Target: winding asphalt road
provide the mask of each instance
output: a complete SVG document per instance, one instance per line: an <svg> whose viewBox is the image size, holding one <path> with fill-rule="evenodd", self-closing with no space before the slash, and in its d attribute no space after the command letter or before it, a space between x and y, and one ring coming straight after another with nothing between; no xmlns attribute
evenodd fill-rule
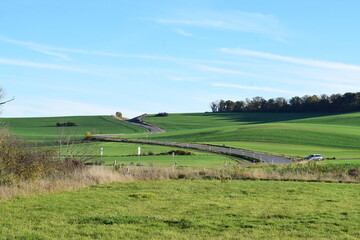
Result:
<svg viewBox="0 0 360 240"><path fill-rule="evenodd" d="M158 141L139 139L131 139L119 138L109 135L93 135L90 139L101 141L121 142L149 144L167 146L195 149L208 152L217 153L235 156L244 156L257 159L266 164L283 164L291 162L291 160L285 158L259 153L255 153L238 149L216 146L205 145L201 144L185 143L181 143ZM145 114L129 120L122 120L130 124L132 124L145 129L150 133L160 133L166 131L158 127L145 122L141 119L147 115Z"/></svg>
<svg viewBox="0 0 360 240"><path fill-rule="evenodd" d="M149 132L150 133L157 133L166 132L166 131L154 125L152 125L148 123L143 121L142 118L147 116L147 114L144 114L129 120L123 120L123 121L136 126L143 128Z"/></svg>

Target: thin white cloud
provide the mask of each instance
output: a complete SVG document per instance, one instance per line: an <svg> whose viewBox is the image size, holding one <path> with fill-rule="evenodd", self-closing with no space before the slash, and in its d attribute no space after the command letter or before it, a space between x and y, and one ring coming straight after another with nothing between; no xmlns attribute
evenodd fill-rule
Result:
<svg viewBox="0 0 360 240"><path fill-rule="evenodd" d="M298 92L287 90L274 88L266 87L248 86L241 85L237 84L217 83L212 83L212 86L218 87L222 87L240 89L250 90L261 91L272 92L277 93L294 94L298 94Z"/></svg>
<svg viewBox="0 0 360 240"><path fill-rule="evenodd" d="M173 81L186 82L196 82L201 81L205 78L201 77L178 77L172 76L168 78Z"/></svg>
<svg viewBox="0 0 360 240"><path fill-rule="evenodd" d="M20 46L25 46L35 51L42 51L44 54L56 56L60 58L67 59L71 58L67 55L62 53L71 53L88 55L92 55L114 57L130 58L139 59L155 60L172 62L191 63L196 62L217 64L230 65L239 65L239 63L228 61L210 60L187 58L181 58L164 56L148 55L142 55L124 54L108 52L92 50L82 49L78 49L68 48L53 46L31 42L20 41L12 39L6 38L0 36L0 41L14 44Z"/></svg>
<svg viewBox="0 0 360 240"><path fill-rule="evenodd" d="M31 42L20 41L3 37L0 37L0 41L9 43L25 47L31 50L42 53L46 55L48 55L60 58L64 60L71 60L68 56L62 53L59 53L51 51L49 50L57 50L56 48L40 44Z"/></svg>
<svg viewBox="0 0 360 240"><path fill-rule="evenodd" d="M76 53L93 55L112 56L116 57L119 56L126 56L128 55L116 54L108 52L96 51L80 49L74 49L59 47L36 43L23 41L20 41L8 38L2 37L0 37L0 41L26 47L35 51L41 51L45 54L56 56L56 55L61 58L65 58L69 56L59 53L49 52L52 51L65 52L72 53Z"/></svg>
<svg viewBox="0 0 360 240"><path fill-rule="evenodd" d="M244 76L257 77L257 75L249 73L236 70L222 68L216 67L207 66L207 65L194 64L195 67L200 70L211 72L215 72L229 74L240 75Z"/></svg>
<svg viewBox="0 0 360 240"><path fill-rule="evenodd" d="M187 37L189 37L194 36L192 34L187 32L182 29L176 29L175 32L181 35Z"/></svg>
<svg viewBox="0 0 360 240"><path fill-rule="evenodd" d="M71 71L78 72L88 73L89 72L85 69L78 68L69 66L60 65L44 63L32 62L28 61L16 60L4 58L0 58L0 64L11 65L26 67L30 67L46 69L59 70Z"/></svg>
<svg viewBox="0 0 360 240"><path fill-rule="evenodd" d="M30 47L29 49L42 53L46 55L52 56L63 59L64 60L71 60L71 59L68 55L61 53L59 53L55 52L40 48L34 47Z"/></svg>
<svg viewBox="0 0 360 240"><path fill-rule="evenodd" d="M204 11L198 11L194 12L191 12L178 17L164 18L158 18L153 20L157 22L163 24L180 25L184 25L196 27L200 27L218 29L235 31L246 32L265 35L278 40L283 40L285 35L287 34L285 29L281 25L278 19L274 15L270 15L258 13L253 13L237 11L218 12Z"/></svg>
<svg viewBox="0 0 360 240"><path fill-rule="evenodd" d="M309 59L296 58L292 57L278 55L262 52L252 51L244 49L235 49L223 48L219 50L225 53L228 53L242 56L246 56L265 59L284 62L297 64L310 66L312 67L316 67L332 69L343 70L351 70L360 71L360 67L359 65L355 65L347 64L336 62L332 62L324 61Z"/></svg>

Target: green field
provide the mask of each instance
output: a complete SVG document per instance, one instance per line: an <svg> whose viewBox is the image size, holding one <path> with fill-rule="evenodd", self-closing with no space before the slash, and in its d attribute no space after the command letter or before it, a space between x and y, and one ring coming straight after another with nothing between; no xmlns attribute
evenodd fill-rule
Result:
<svg viewBox="0 0 360 240"><path fill-rule="evenodd" d="M353 158L355 157L360 158L360 151L355 149L337 148L326 147L318 146L313 146L298 144L288 144L265 142L251 142L235 141L230 142L210 142L211 144L218 145L224 145L228 147L245 149L256 152L260 152L278 155L293 156L304 157L313 153L320 153L326 158L332 158L336 156L339 158ZM203 143L209 143L208 141Z"/></svg>
<svg viewBox="0 0 360 240"><path fill-rule="evenodd" d="M346 114L330 115L286 113L207 113L181 114L170 114L166 117L149 116L143 120L167 130L167 133L149 135L148 138L159 140L164 140L178 142L191 142L206 143L218 145L223 145L255 151L264 152L281 155L297 156L304 157L310 154L316 153L323 154L325 158L360 158L360 112ZM141 138L144 136L132 136L135 138Z"/></svg>
<svg viewBox="0 0 360 240"><path fill-rule="evenodd" d="M150 145L127 143L122 143L100 142L96 143L85 144L84 148L91 149L92 157L91 161L102 161L106 165L113 165L116 160L116 164L125 164L142 165L146 166L150 165L155 166L170 166L176 164L176 166L223 166L225 161L228 164L237 165L238 162L226 156L191 150L184 150L191 152L191 155L173 155L163 154L173 150L179 150L180 148L169 147L165 146ZM137 156L138 152L138 147L141 147L141 157ZM100 156L101 150L103 147L103 157ZM66 147L65 146L62 153L66 153ZM149 155L149 152L152 152L150 153L155 155Z"/></svg>
<svg viewBox="0 0 360 240"><path fill-rule="evenodd" d="M360 160L325 160L318 163L320 164L328 166L341 166L356 167L360 167Z"/></svg>
<svg viewBox="0 0 360 240"><path fill-rule="evenodd" d="M158 140L164 140L176 142L192 142L225 146L253 151L293 157L303 157L315 153L321 154L326 158L346 159L351 158L360 159L360 113L339 114L337 115L315 114L279 113L206 113L170 114L166 117L147 116L144 120L168 131L160 134L133 134L137 133L144 133L143 129L118 121L106 116L70 117L44 118L4 118L0 120L9 126L12 133L34 140L40 141L55 140L65 135L70 135L80 138L88 131L94 134L126 134L122 137L133 138L144 138ZM75 122L80 125L76 127L56 127L56 122ZM112 154L114 156L123 156L117 161L134 162L132 158L125 157L121 152ZM157 158L159 163L167 164L167 160L162 156ZM107 163L116 160L111 156L103 156ZM154 156L147 156L146 160L154 161ZM147 151L154 151L155 146L150 146ZM220 159L216 165L224 161ZM196 158L202 158L197 153ZM209 155L210 159L215 155Z"/></svg>
<svg viewBox="0 0 360 240"><path fill-rule="evenodd" d="M1 239L262 239L359 239L360 205L359 201L360 193L358 184L340 184L264 181L231 181L224 183L213 180L169 180L159 181L105 184L75 191L49 195L43 195L26 198L20 198L5 202L0 202L0 211L2 215L0 221Z"/></svg>
<svg viewBox="0 0 360 240"><path fill-rule="evenodd" d="M192 142L225 146L253 151L293 157L304 157L310 154L317 153L321 154L326 158L334 158L339 159L356 158L360 159L360 113L338 114L340 115L283 113L202 113L180 114L170 114L166 117L147 116L144 120L168 131L160 134L133 134L137 133L144 133L143 129L115 120L107 116L36 118L4 118L0 120L9 126L12 133L34 140L40 141L55 140L65 135L70 135L80 138L88 131L94 134L126 134L122 137L133 138L142 138L180 142ZM104 156L104 160L108 163L115 160L126 162L134 162L133 157L126 157L120 152L108 156ZM56 122L75 122L80 126L74 127L56 127ZM167 158L159 155L157 163L167 165ZM155 161L154 156L143 157L144 162ZM149 146L146 151L154 151L155 146ZM223 162L223 158L219 158L217 165ZM209 155L209 160L213 161L214 155ZM122 159L116 159L112 156L122 156ZM202 158L203 155L196 154L196 158ZM196 162L203 161L202 165L206 160L197 159Z"/></svg>
<svg viewBox="0 0 360 240"><path fill-rule="evenodd" d="M0 118L0 122L1 122L10 128L11 133L24 137L31 140L43 141L52 140L56 140L64 136L84 137L86 132L90 132L93 134L132 134L145 132L145 130L141 128L116 120L108 116L73 116L71 117L54 117L32 118ZM78 126L68 127L57 127L55 124L59 122L74 122L78 124Z"/></svg>

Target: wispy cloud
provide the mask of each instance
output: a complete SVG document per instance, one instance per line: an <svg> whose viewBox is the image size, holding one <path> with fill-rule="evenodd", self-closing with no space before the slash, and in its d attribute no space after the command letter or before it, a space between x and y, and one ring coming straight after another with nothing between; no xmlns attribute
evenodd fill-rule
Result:
<svg viewBox="0 0 360 240"><path fill-rule="evenodd" d="M222 87L239 89L252 90L259 91L272 92L277 93L294 94L298 94L298 92L287 90L275 88L266 87L248 86L236 84L220 83L212 83L212 86L218 87Z"/></svg>
<svg viewBox="0 0 360 240"><path fill-rule="evenodd" d="M222 68L209 66L205 65L198 64L194 64L195 67L200 70L211 72L223 73L228 74L240 75L244 76L257 77L257 75L241 71L229 69Z"/></svg>
<svg viewBox="0 0 360 240"><path fill-rule="evenodd" d="M168 78L173 81L186 82L194 82L201 81L205 78L201 77L178 77L172 76Z"/></svg>
<svg viewBox="0 0 360 240"><path fill-rule="evenodd" d="M46 55L52 56L63 59L64 60L71 60L71 59L68 55L61 53L59 53L51 51L41 48L34 47L30 47L29 49L34 50L34 51L42 53Z"/></svg>
<svg viewBox="0 0 360 240"><path fill-rule="evenodd" d="M32 50L41 52L48 55L56 56L60 58L67 59L67 60L72 59L68 55L63 53L71 53L87 55L91 55L113 57L130 58L137 59L166 61L170 62L193 63L206 63L226 65L240 65L242 64L231 61L224 61L207 59L183 58L174 57L157 55L143 55L125 54L110 52L99 51L95 50L81 49L71 48L67 48L56 46L52 46L44 44L31 42L21 41L3 37L0 36L0 41L14 44L20 46L24 46Z"/></svg>
<svg viewBox="0 0 360 240"><path fill-rule="evenodd" d="M221 52L233 54L241 56L246 56L271 60L284 62L297 64L310 66L312 67L316 67L332 69L343 70L353 70L360 71L360 67L359 65L355 65L347 64L336 62L332 62L324 61L309 59L296 58L292 57L277 55L269 53L253 51L242 49L235 49L223 48L219 50L221 51Z"/></svg>
<svg viewBox="0 0 360 240"><path fill-rule="evenodd" d="M26 67L32 67L45 69L62 70L68 71L79 72L88 73L89 71L85 69L68 66L52 64L45 63L41 63L28 61L16 60L4 58L0 58L0 64L11 65Z"/></svg>
<svg viewBox="0 0 360 240"><path fill-rule="evenodd" d="M176 29L175 32L181 35L187 37L189 37L194 36L192 34L187 32L182 29Z"/></svg>
<svg viewBox="0 0 360 240"><path fill-rule="evenodd" d="M155 21L162 24L183 25L191 26L235 31L246 32L265 35L282 41L287 34L285 29L281 26L280 22L274 15L270 15L258 13L255 13L236 11L218 12L206 11L195 11L179 17L163 18L159 18L155 19Z"/></svg>
<svg viewBox="0 0 360 240"><path fill-rule="evenodd" d="M22 46L34 51L39 52L43 54L52 56L63 59L64 60L71 60L71 58L65 54L52 51L50 50L61 50L58 48L52 47L45 45L40 44L31 42L20 41L3 37L0 37L0 41L9 43L14 44L20 46Z"/></svg>

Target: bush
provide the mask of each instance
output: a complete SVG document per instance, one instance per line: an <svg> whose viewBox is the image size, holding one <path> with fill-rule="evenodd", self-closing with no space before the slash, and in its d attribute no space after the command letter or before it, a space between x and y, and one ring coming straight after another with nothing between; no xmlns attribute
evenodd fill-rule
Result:
<svg viewBox="0 0 360 240"><path fill-rule="evenodd" d="M355 177L359 177L360 175L360 168L353 168L349 170L348 173L350 176Z"/></svg>
<svg viewBox="0 0 360 240"><path fill-rule="evenodd" d="M166 112L161 112L163 113L159 113L154 116L158 117L163 117L168 116L168 113Z"/></svg>
<svg viewBox="0 0 360 240"><path fill-rule="evenodd" d="M59 122L55 124L57 125L55 126L59 127L63 127L74 126L78 126L78 124L74 122Z"/></svg>
<svg viewBox="0 0 360 240"><path fill-rule="evenodd" d="M16 137L12 136L6 132L2 131L0 134L0 184L10 184L22 180L31 181L43 178L60 172L65 173L73 172L76 170L81 170L83 166L83 162L73 159L67 159L66 161L54 160L55 150L53 149L47 148L30 143Z"/></svg>
<svg viewBox="0 0 360 240"><path fill-rule="evenodd" d="M171 155L174 151L175 155L191 155L191 152L182 150L172 150L170 151L166 154L170 154Z"/></svg>

